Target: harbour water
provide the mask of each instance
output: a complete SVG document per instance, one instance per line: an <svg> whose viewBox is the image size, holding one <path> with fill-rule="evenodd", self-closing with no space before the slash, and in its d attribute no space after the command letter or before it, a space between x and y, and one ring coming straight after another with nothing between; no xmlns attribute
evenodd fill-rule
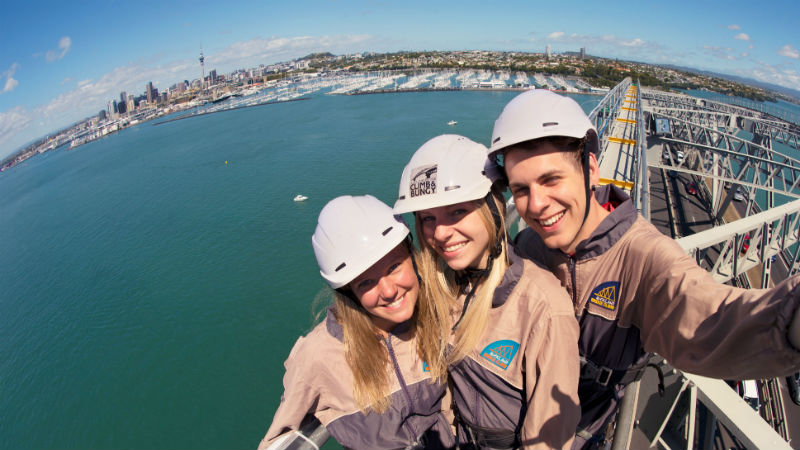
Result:
<svg viewBox="0 0 800 450"><path fill-rule="evenodd" d="M370 193L392 204L403 165L424 141L441 133L458 133L488 145L494 118L516 93L466 91L348 96L319 95L307 101L263 105L156 125L145 123L73 149L47 152L0 174L0 321L0 448L253 448L265 434L282 392L283 363L297 337L312 327L311 302L324 286L318 274L310 243L318 212L326 202L337 195ZM601 97L575 96L588 112ZM306 202L292 202L298 192L309 197Z"/></svg>

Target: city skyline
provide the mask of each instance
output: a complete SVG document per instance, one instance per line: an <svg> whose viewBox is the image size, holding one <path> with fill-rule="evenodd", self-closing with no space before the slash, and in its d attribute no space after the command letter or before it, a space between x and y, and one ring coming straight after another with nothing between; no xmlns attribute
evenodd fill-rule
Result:
<svg viewBox="0 0 800 450"><path fill-rule="evenodd" d="M380 1L316 1L276 3L237 2L231 6L207 2L84 2L74 5L53 2L7 5L0 29L0 39L8 44L0 54L0 159L27 143L100 111L123 92L141 96L148 81L160 92L180 81L197 79L201 77L200 52L205 56L205 75L214 69L218 74L294 59L317 51L338 54L431 50L490 50L544 53L547 45L555 53L585 49L587 54L659 64L673 64L745 77L800 90L800 36L792 25L800 6L785 0L763 4L736 0L717 4L695 4L685 0L616 3L612 6L583 1L559 5L513 1L498 6L470 0L442 5L412 1L400 4Z"/></svg>

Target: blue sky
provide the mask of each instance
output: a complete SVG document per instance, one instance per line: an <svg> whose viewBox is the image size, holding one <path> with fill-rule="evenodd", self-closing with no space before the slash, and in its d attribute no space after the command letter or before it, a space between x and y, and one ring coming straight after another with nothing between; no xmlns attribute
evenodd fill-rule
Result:
<svg viewBox="0 0 800 450"><path fill-rule="evenodd" d="M139 95L150 80L160 91L180 80L200 78L198 58L201 46L206 58L206 72L214 68L219 73L292 59L312 52L327 51L338 54L366 51L387 52L406 50L496 50L542 52L548 43L554 52L575 51L584 46L591 55L656 63L668 63L739 75L800 90L800 32L797 25L800 3L795 0L765 1L650 0L605 2L591 1L450 1L316 0L228 2L190 1L84 1L5 2L0 20L0 158L8 155L25 143L100 111L122 91Z"/></svg>

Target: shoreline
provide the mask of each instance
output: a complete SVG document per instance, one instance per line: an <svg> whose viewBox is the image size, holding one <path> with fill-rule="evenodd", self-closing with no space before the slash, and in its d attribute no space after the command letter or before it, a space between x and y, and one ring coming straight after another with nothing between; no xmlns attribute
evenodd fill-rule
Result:
<svg viewBox="0 0 800 450"><path fill-rule="evenodd" d="M357 91L340 94L332 94L335 95L344 95L348 96L378 94L402 93L413 92L440 92L463 91L503 92L521 92L532 89L541 90L545 90L560 94L591 95L606 95L608 92L571 92L564 90L558 90L530 87L516 87L494 88L475 88L453 87L440 88L420 87L422 88L402 89L384 89L368 91Z"/></svg>
<svg viewBox="0 0 800 450"><path fill-rule="evenodd" d="M250 105L245 105L222 109L216 111L212 111L199 113L186 114L173 118L153 123L152 125L154 126L176 121L190 118L197 117L241 109L266 105L292 102L296 101L309 100L311 97L303 97L305 98L300 98L284 100L267 101Z"/></svg>

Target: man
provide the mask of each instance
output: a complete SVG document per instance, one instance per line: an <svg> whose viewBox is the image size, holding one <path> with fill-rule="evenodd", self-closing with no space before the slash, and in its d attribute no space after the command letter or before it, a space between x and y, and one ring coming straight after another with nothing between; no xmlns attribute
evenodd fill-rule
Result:
<svg viewBox="0 0 800 450"><path fill-rule="evenodd" d="M582 366L579 390L582 414L573 448L596 448L605 438L605 429L614 416L623 387L641 375L651 352L656 352L684 371L717 378L746 379L775 377L797 371L800 366L800 320L796 312L800 303L800 278L794 277L769 290L746 290L717 283L671 239L665 236L636 212L628 195L613 185L599 187L598 136L590 120L574 100L546 91L535 90L518 95L507 105L494 125L490 158L501 157L518 212L530 227L517 235L516 244L523 254L546 265L559 278L572 297L581 330L579 345Z"/></svg>

